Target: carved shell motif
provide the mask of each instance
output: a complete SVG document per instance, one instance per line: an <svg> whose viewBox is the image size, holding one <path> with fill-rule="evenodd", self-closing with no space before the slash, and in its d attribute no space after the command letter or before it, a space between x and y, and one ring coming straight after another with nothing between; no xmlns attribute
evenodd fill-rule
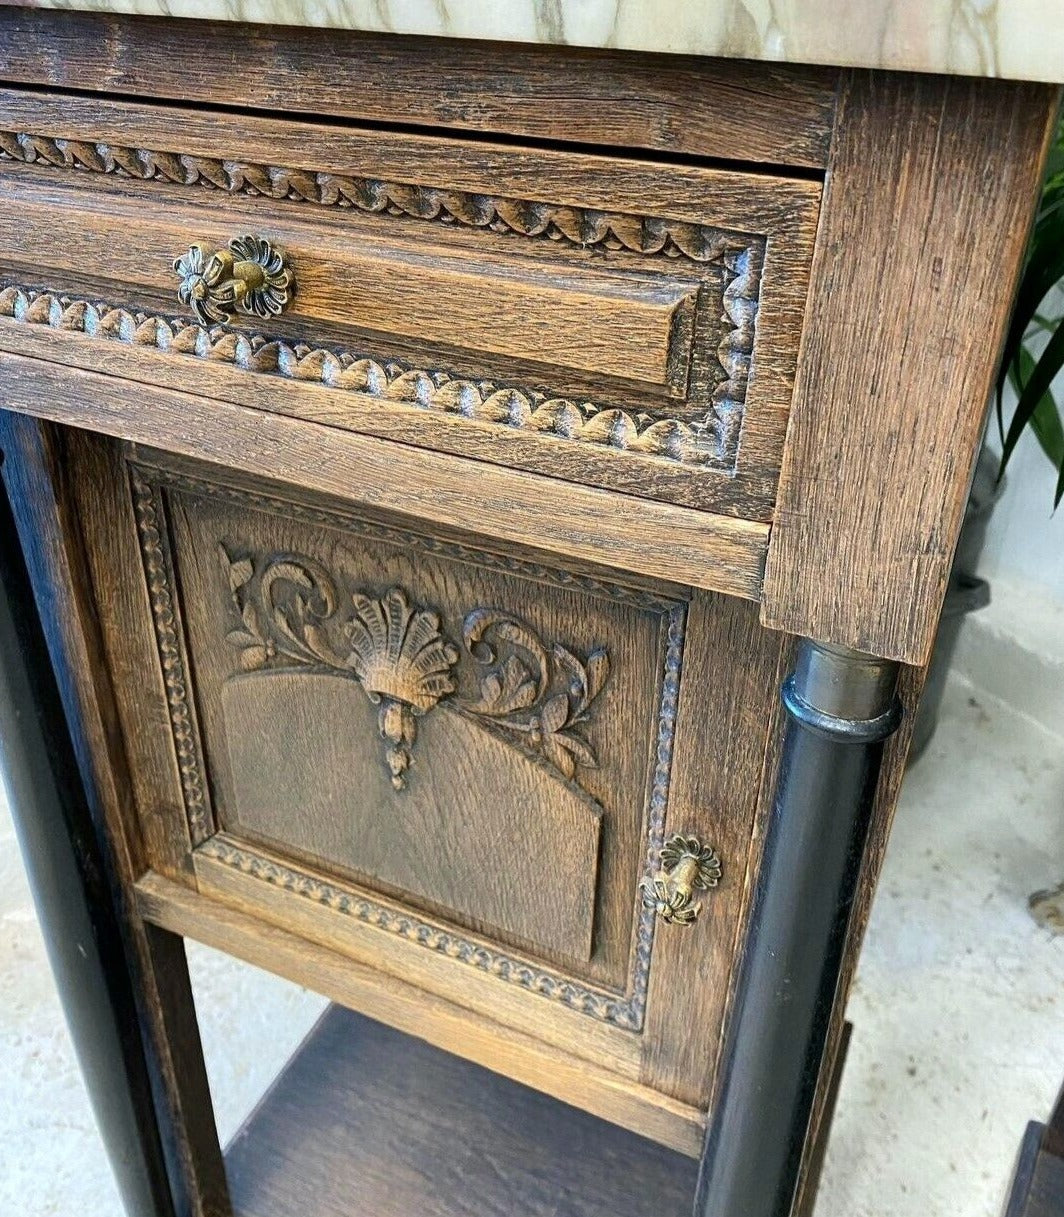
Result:
<svg viewBox="0 0 1064 1217"><path fill-rule="evenodd" d="M355 679L378 710L378 724L393 788L403 791L417 736L417 720L446 698L454 712L491 725L494 730L571 781L580 769L595 768L598 759L585 731L611 670L606 649L594 648L584 659L557 642L545 643L528 623L497 608L474 608L463 622L465 691L457 697L462 653L444 634L439 613L412 603L404 589L394 586L378 596L355 589L341 590L343 579L307 555L281 554L255 558L220 544L219 554L237 624L226 633L227 642L240 650L240 669L245 672L295 667L329 670Z"/></svg>
<svg viewBox="0 0 1064 1217"><path fill-rule="evenodd" d="M456 689L450 672L460 657L457 649L442 636L438 614L411 606L402 588L392 587L379 600L357 593L352 596L355 615L345 628L352 649L347 661L372 701L379 706L379 730L388 745L387 759L393 787L402 790L416 737L416 720Z"/></svg>

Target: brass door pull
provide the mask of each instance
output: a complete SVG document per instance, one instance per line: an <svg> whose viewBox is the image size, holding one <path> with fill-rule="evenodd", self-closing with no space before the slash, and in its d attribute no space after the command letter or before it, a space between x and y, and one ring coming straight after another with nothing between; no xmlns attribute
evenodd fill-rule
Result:
<svg viewBox="0 0 1064 1217"><path fill-rule="evenodd" d="M279 315L287 307L294 289L293 277L284 255L263 238L247 235L230 241L228 248L210 254L200 245L192 245L187 253L176 259L172 266L181 278L178 294L181 302L191 308L200 322L205 325L230 323L236 310L263 318Z"/></svg>
<svg viewBox="0 0 1064 1217"><path fill-rule="evenodd" d="M699 917L702 906L701 901L694 901L695 890L707 890L717 885L722 875L721 861L713 848L703 845L696 837L674 834L665 841L660 854L660 872L652 879L644 879L640 884L643 906L653 909L664 922L690 926Z"/></svg>

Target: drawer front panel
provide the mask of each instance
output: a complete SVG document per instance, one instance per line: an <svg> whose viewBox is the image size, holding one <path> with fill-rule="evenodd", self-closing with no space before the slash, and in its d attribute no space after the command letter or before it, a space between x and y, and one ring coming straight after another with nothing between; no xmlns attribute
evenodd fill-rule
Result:
<svg viewBox="0 0 1064 1217"><path fill-rule="evenodd" d="M78 359L109 359L121 374L123 344L153 351L160 382L271 409L294 409L282 388L254 388L250 381L293 381L319 389L312 407L324 422L449 452L706 511L770 519L796 359L821 185L814 181L250 118L240 120L149 106L0 93L0 267L7 285L32 303L45 288L55 303L32 310L9 295L0 305L0 324L27 319L80 335ZM269 322L241 315L227 332L179 315L173 260L194 244L217 251L245 232L265 237L287 258L297 286L288 312Z"/></svg>

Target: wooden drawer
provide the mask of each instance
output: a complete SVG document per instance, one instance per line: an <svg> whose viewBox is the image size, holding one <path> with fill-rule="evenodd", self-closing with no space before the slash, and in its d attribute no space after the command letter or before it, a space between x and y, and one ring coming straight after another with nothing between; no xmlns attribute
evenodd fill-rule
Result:
<svg viewBox="0 0 1064 1217"><path fill-rule="evenodd" d="M774 705L780 638L760 632L753 605L524 553L504 552L488 538L406 527L333 498L71 431L66 464L85 543L110 677L115 690L147 866L141 885L155 918L210 942L231 914L250 918L256 942L274 925L329 953L344 1002L695 1154L712 1086L748 871L766 730ZM694 837L721 862L719 883L694 895L704 906L694 925L659 921L640 888L659 874L663 845L675 836ZM269 965L328 991L328 983L270 956ZM159 882L204 904L157 903Z"/></svg>
<svg viewBox="0 0 1064 1217"><path fill-rule="evenodd" d="M803 316L821 187L819 180L581 153L19 91L0 93L0 275L9 291L0 307L0 342L14 349L498 466L691 509L761 522L771 519ZM238 316L230 329L200 326L178 302L174 260L195 244L216 251L247 232L268 239L288 260L296 290L283 317Z"/></svg>

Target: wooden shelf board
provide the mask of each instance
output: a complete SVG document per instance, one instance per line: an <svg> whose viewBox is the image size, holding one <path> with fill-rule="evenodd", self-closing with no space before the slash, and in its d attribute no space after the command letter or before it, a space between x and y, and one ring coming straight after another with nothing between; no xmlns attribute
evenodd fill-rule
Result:
<svg viewBox="0 0 1064 1217"><path fill-rule="evenodd" d="M226 1156L234 1213L239 1217L445 1217L678 1217L691 1211L697 1172L696 1161L335 1005L327 1011L231 1143Z"/></svg>

